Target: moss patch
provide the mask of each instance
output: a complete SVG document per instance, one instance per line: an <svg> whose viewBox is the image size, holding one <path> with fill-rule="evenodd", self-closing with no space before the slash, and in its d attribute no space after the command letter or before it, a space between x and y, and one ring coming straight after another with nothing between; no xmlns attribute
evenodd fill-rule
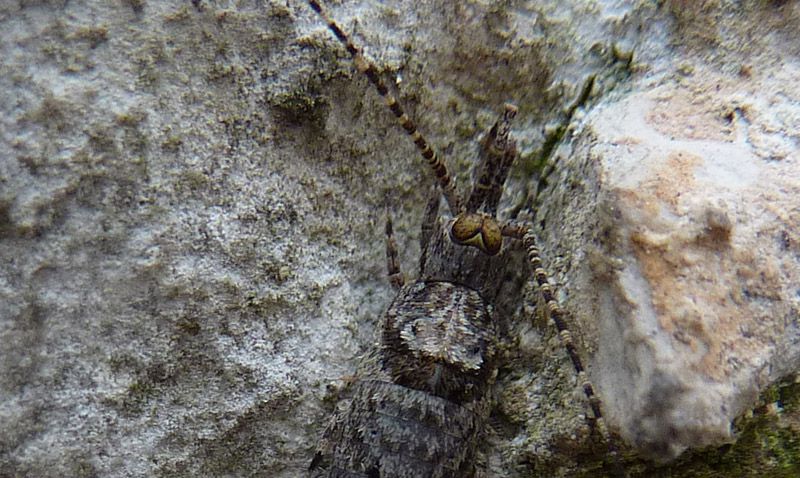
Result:
<svg viewBox="0 0 800 478"><path fill-rule="evenodd" d="M734 477L741 478L788 478L800 476L800 383L793 380L783 382L768 389L764 392L759 406L737 422L737 440L734 444L687 453L674 464L658 467L648 466L643 462L632 462L625 467L631 477L651 477L722 478Z"/></svg>

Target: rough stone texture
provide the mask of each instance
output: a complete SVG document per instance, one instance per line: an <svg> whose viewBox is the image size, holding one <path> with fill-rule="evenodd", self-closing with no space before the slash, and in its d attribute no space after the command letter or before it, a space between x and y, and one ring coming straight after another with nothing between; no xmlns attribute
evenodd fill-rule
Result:
<svg viewBox="0 0 800 478"><path fill-rule="evenodd" d="M0 476L301 476L337 395L392 295L384 274L382 230L385 205L393 212L405 271L414 273L421 208L430 182L413 148L305 2L70 1L3 2L0 9L0 328ZM499 2L494 1L336 2L331 12L385 72L398 76L397 91L463 185L468 178L477 139L507 100L521 108L515 131L524 156L513 174L504 212L527 212L534 198L544 255L575 325L612 427L632 450L667 459L685 448L731 441L731 420L747 412L762 389L797 368L798 260L799 23L797 2ZM496 476L553 476L580 470L598 477L606 449L587 431L584 400L550 326L535 316L530 290L509 334L509 360L501 372L486 462ZM544 159L555 167L541 195L538 168ZM573 104L591 75L596 79L586 102ZM761 402L795 403L776 391ZM628 469L649 477L646 464ZM796 430L796 417L780 429ZM548 145L563 140L553 156Z"/></svg>
<svg viewBox="0 0 800 478"><path fill-rule="evenodd" d="M676 2L669 5L678 18L673 42L682 41L675 56L650 62L647 71L637 75L624 93L610 97L589 114L560 152L556 193L550 196L538 215L545 223L546 250L561 250L567 306L592 342L594 381L604 398L606 413L628 443L657 459L669 460L685 450L734 440L733 420L751 407L764 388L795 372L800 364L800 260L798 236L800 229L800 67L797 35L800 13L797 3L734 6L708 1L701 7ZM576 194L561 187L570 183L581 192Z"/></svg>

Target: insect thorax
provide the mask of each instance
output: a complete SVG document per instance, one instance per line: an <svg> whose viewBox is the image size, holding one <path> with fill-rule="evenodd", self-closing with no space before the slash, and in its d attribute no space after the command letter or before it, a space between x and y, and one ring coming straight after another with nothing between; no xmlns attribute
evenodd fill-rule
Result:
<svg viewBox="0 0 800 478"><path fill-rule="evenodd" d="M441 397L456 403L466 403L483 397L488 386L492 383L495 370L494 360L496 355L496 332L489 309L478 293L470 288L448 282L434 282L418 281L405 286L387 312L383 330L382 349L382 366L395 383Z"/></svg>
<svg viewBox="0 0 800 478"><path fill-rule="evenodd" d="M420 278L402 289L386 313L382 337L382 367L395 383L460 403L482 399L495 379L497 354L497 328L493 302L500 289L505 260L504 254L490 257L475 248L454 244L447 233L448 225L441 221L427 248Z"/></svg>

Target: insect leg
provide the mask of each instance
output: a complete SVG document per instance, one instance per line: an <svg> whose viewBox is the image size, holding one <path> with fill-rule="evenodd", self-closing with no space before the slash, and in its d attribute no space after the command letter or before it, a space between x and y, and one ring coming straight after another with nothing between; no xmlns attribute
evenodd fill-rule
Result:
<svg viewBox="0 0 800 478"><path fill-rule="evenodd" d="M405 281L402 273L400 269L396 242L394 238L392 221L387 209L386 226L385 224L387 266L388 276L391 283L396 289L400 289L403 285Z"/></svg>

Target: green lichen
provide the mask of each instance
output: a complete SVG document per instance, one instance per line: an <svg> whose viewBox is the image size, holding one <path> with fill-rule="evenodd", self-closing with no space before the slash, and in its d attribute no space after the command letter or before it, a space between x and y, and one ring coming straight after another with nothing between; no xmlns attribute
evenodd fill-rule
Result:
<svg viewBox="0 0 800 478"><path fill-rule="evenodd" d="M151 383L145 380L134 380L128 387L122 396L108 398L103 401L105 405L112 407L126 414L138 414L142 412L145 405L156 392L155 386Z"/></svg>
<svg viewBox="0 0 800 478"><path fill-rule="evenodd" d="M93 478L99 476L98 470L94 466L90 457L81 457L76 459L70 466L70 476L77 478Z"/></svg>
<svg viewBox="0 0 800 478"><path fill-rule="evenodd" d="M57 20L42 30L40 37L43 39L40 50L45 57L59 66L62 72L69 73L76 73L93 69L95 65L91 54L87 54L86 49L93 50L108 40L108 29L104 26L84 26L73 28L71 24L65 21Z"/></svg>
<svg viewBox="0 0 800 478"><path fill-rule="evenodd" d="M800 476L800 427L797 422L800 417L800 383L792 381L791 383L784 382L767 389L761 396L761 405L751 413L739 420L737 438L735 443L717 448L698 451L684 456L676 463L639 476L705 478L737 477L742 478L787 478Z"/></svg>
<svg viewBox="0 0 800 478"><path fill-rule="evenodd" d="M183 335L195 336L201 331L201 327L197 317L191 316L184 316L179 319L176 325L179 332Z"/></svg>
<svg viewBox="0 0 800 478"><path fill-rule="evenodd" d="M161 149L166 152L175 153L179 152L180 147L183 143L183 141L180 137L175 135L167 136L161 144Z"/></svg>
<svg viewBox="0 0 800 478"><path fill-rule="evenodd" d="M133 52L132 57L132 62L136 69L137 84L145 88L152 88L158 85L161 78L160 66L167 62L170 56L166 51L165 46L157 38L148 37L143 41L143 45Z"/></svg>
<svg viewBox="0 0 800 478"><path fill-rule="evenodd" d="M276 309L282 308L291 305L289 299L278 292L270 291L263 293L252 291L244 292L244 299L238 307L245 310L250 313L255 317L270 317L275 316Z"/></svg>
<svg viewBox="0 0 800 478"><path fill-rule="evenodd" d="M308 124L320 129L324 123L327 116L327 109L321 101L319 78L312 77L305 84L290 90L272 95L269 101L282 120L294 125Z"/></svg>
<svg viewBox="0 0 800 478"><path fill-rule="evenodd" d="M123 3L126 3L132 9L134 13L141 13L144 9L147 3L146 0L123 0Z"/></svg>
<svg viewBox="0 0 800 478"><path fill-rule="evenodd" d="M144 155L147 149L149 142L149 135L144 132L142 128L147 118L147 114L134 108L133 110L118 114L114 118L115 129L122 132L122 149L132 154Z"/></svg>
<svg viewBox="0 0 800 478"><path fill-rule="evenodd" d="M130 127L135 128L142 124L146 119L147 115L144 111L136 110L131 110L124 113L117 114L114 119L114 121L118 126L125 127Z"/></svg>
<svg viewBox="0 0 800 478"><path fill-rule="evenodd" d="M54 96L53 94L48 92L44 96L42 100L37 107L23 114L21 121L34 123L45 128L48 132L62 134L73 129L75 126L73 119L78 113L78 108L70 102L62 98Z"/></svg>
<svg viewBox="0 0 800 478"><path fill-rule="evenodd" d="M0 239L2 239L10 237L14 228L13 220L12 220L10 212L11 208L11 202L8 200L0 200Z"/></svg>
<svg viewBox="0 0 800 478"><path fill-rule="evenodd" d="M670 478L674 477L689 478L792 478L800 475L800 383L792 381L775 385L762 393L760 406L737 421L737 439L735 443L686 453L675 462L667 465L657 465L627 452L622 453L620 462L630 478ZM606 477L614 473L582 472L575 476ZM612 461L606 455L603 459L603 469L612 470Z"/></svg>
<svg viewBox="0 0 800 478"><path fill-rule="evenodd" d="M180 171L176 184L176 190L186 194L190 192L194 193L205 190L210 184L211 180L204 172L192 169L185 169Z"/></svg>
<svg viewBox="0 0 800 478"><path fill-rule="evenodd" d="M575 113L580 108L586 106L590 98L596 79L595 75L590 75L585 81L575 100L568 106L561 121L547 132L542 146L530 154L520 157L519 162L518 174L522 174L526 178L538 178L538 188L532 199L536 203L538 192L547 188L549 175L556 170L556 164L553 158L556 150L563 140ZM519 204L517 208L522 209L525 204Z"/></svg>
<svg viewBox="0 0 800 478"><path fill-rule="evenodd" d="M165 23L182 23L191 21L191 12L188 6L184 5L175 10L171 12L166 14L162 17Z"/></svg>

